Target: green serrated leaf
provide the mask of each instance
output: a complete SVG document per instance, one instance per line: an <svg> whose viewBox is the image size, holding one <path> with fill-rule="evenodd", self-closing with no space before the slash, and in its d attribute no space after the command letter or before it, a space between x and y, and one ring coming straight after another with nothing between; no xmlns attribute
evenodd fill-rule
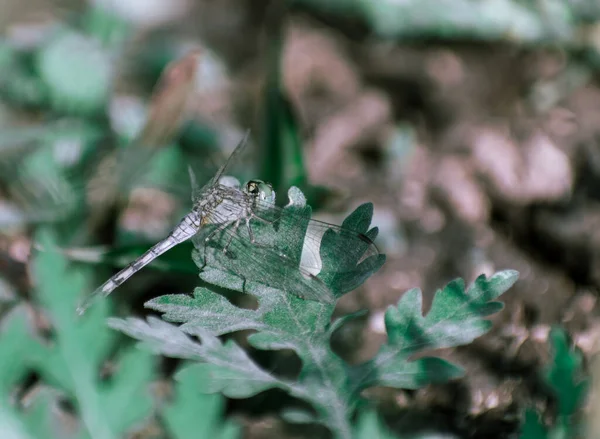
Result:
<svg viewBox="0 0 600 439"><path fill-rule="evenodd" d="M44 306L54 329L53 342L32 358L31 362L46 382L56 385L72 398L80 414L84 427L92 437L111 439L120 437L146 419L151 414L152 404L149 395L149 385L154 373L154 366L148 354L137 350L125 351L116 363L116 372L107 383L100 383L99 374L103 362L115 344L115 334L105 326L108 302L104 301L96 306L82 319L76 314L76 308L82 294L86 292L88 283L85 271L69 270L63 257L52 251L56 245L55 237L47 230L41 230L38 241L46 251L37 254L33 263L33 271L37 286L38 299Z"/></svg>
<svg viewBox="0 0 600 439"><path fill-rule="evenodd" d="M60 429L49 408L54 399L50 400L50 396L44 392L45 397L39 395L24 411L20 411L9 402L8 397L16 384L24 378L31 370L32 359L45 351L39 341L34 337L29 315L25 306L19 304L1 319L0 326L0 423L3 437L28 438L46 437L51 438L65 437L57 433ZM45 432L43 436L39 436L41 432Z"/></svg>
<svg viewBox="0 0 600 439"><path fill-rule="evenodd" d="M540 418L539 414L534 410L528 408L525 412L520 439L559 439L582 436L583 426L573 421L573 415L583 406L589 385L589 380L582 377L582 354L576 347L572 345L565 331L561 327L556 327L551 330L549 340L553 354L551 363L544 369L543 380L555 395L558 406L557 416L553 424L546 426Z"/></svg>
<svg viewBox="0 0 600 439"><path fill-rule="evenodd" d="M193 379L200 384L198 391L205 393L212 393L221 392L227 396L237 398L248 397L267 389L280 386L285 387L284 383L259 368L240 347L231 342L223 343L216 337L206 330L195 328L194 335L200 337L204 344L200 345L191 340L188 335L175 326L155 318L149 317L147 322L137 319L109 319L109 325L143 342L145 346L154 352L169 356L188 359L213 362L213 364L196 364L187 367L180 371L180 376L184 377L187 373L197 375Z"/></svg>
<svg viewBox="0 0 600 439"><path fill-rule="evenodd" d="M70 434L69 429L64 420L59 417L61 413L60 405L61 399L64 395L54 389L44 386L36 390L36 394L27 403L22 418L23 424L33 438L66 438L73 437L72 433Z"/></svg>
<svg viewBox="0 0 600 439"><path fill-rule="evenodd" d="M545 428L538 415L535 411L531 410L525 410L525 419L522 428L521 432L520 439L547 439L548 435Z"/></svg>
<svg viewBox="0 0 600 439"><path fill-rule="evenodd" d="M376 411L369 410L362 413L358 419L355 429L355 439L395 439L396 437L390 432L388 428L377 415Z"/></svg>
<svg viewBox="0 0 600 439"><path fill-rule="evenodd" d="M578 408L582 405L588 390L589 380L582 378L582 365L583 355L577 348L571 345L565 331L558 327L554 327L550 333L550 339L554 353L551 364L544 370L544 380L550 387L558 400L559 416L569 416L575 413Z"/></svg>
<svg viewBox="0 0 600 439"><path fill-rule="evenodd" d="M150 353L137 350L127 350L118 360L118 368L111 378L111 388L102 394L102 402L107 411L107 415L110 424L115 426L116 431L124 432L149 417L153 407L153 403L150 393L149 384L154 377L153 359ZM135 400L135 404L130 403Z"/></svg>
<svg viewBox="0 0 600 439"><path fill-rule="evenodd" d="M385 261L385 256L371 257L361 261L358 257L354 259L348 257L341 259L339 255L339 249L344 247L344 236L336 234L333 230L329 230L323 236L320 250L323 267L318 276L335 291L336 297L340 297L348 292L358 288L366 279L379 270ZM373 203L365 203L359 207L346 218L342 225L345 228L362 233L373 241L378 233L377 226L369 230L373 211ZM369 245L366 241L357 245L363 247L350 254L358 255L367 250Z"/></svg>
<svg viewBox="0 0 600 439"><path fill-rule="evenodd" d="M174 399L163 411L163 418L169 431L174 439L195 439L199 437L204 437L218 439L232 439L240 437L240 428L235 423L223 420L224 408L224 399L219 395L209 395L201 393L201 389L204 385L203 376L188 369L186 373L180 373L176 374L178 378Z"/></svg>
<svg viewBox="0 0 600 439"><path fill-rule="evenodd" d="M388 308L385 315L385 321L388 339L374 359L356 367L353 371L356 392L373 385L383 385L404 388L418 388L429 383L440 383L462 375L461 369L443 360L434 358L422 358L408 363L408 358L416 352L461 345L469 343L489 330L491 323L483 318L502 308L502 304L498 302L490 302L511 287L517 279L518 275L515 271L508 270L496 274L488 279L481 275L466 291L462 280L453 281L435 295L430 311L423 317L422 312L422 295L418 289L411 290L404 294L397 306Z"/></svg>
<svg viewBox="0 0 600 439"><path fill-rule="evenodd" d="M28 371L27 367L31 355L35 355L34 352L39 349L39 344L33 339L26 308L23 306L17 306L8 313L3 316L0 322L0 395L6 395L12 386L26 375Z"/></svg>
<svg viewBox="0 0 600 439"><path fill-rule="evenodd" d="M348 365L330 349L330 334L351 317L330 324L333 305L303 299L270 281L268 286L259 279L242 279L244 264L255 264L256 260L244 259L246 254L240 253L235 271L216 260L206 266L200 261L202 280L217 286L254 295L258 301L258 309L241 309L210 288L196 288L193 298L187 295L162 296L148 302L146 306L162 312L164 320L179 323L179 327L153 318L143 321L135 319L111 320L111 326L147 344L154 352L202 362L183 369L179 377L194 373L199 390L210 393L219 392L234 398L247 397L270 388L278 388L311 404L315 411L314 421L326 425L338 438L352 438L351 416L362 400L359 392L367 386L386 385L411 388L444 381L460 375L461 369L441 359L424 358L408 363L408 358L418 351L467 343L490 328L484 317L500 309L499 303L491 302L516 281L516 272L508 271L497 274L489 279L481 277L465 292L461 281L455 281L440 292L427 316L422 316L420 293L415 290L406 294L396 307L387 311L388 341L374 360L355 367ZM216 336L242 330L254 330L247 338L250 345L261 350L292 349L302 361L302 367L295 381L279 378L254 363L241 348L231 341L222 343ZM384 256L368 258L358 265L356 277L340 279L327 273L336 273L333 264L348 263L330 253L330 246L344 246L344 241L336 235L326 232L321 241L322 270L318 275L333 289L360 282L383 264ZM261 231L258 227L255 234L270 233L264 239L284 247L286 252L301 252L306 228L297 222L292 225L284 223L274 232L266 227ZM360 206L343 224L373 237L377 231L369 229L372 205ZM290 204L287 208L309 213L300 192L296 189L290 192ZM377 264L363 268L370 258ZM196 343L189 336L198 337L203 344ZM268 269L277 272L277 264ZM456 334L458 324L462 333ZM418 334L427 336L425 341Z"/></svg>
<svg viewBox="0 0 600 439"><path fill-rule="evenodd" d="M335 300L360 285L383 265L386 255L379 254L375 255L371 254L364 260L360 261L369 246L368 240L363 241L358 239L349 242L344 235L331 230L325 231L317 246L314 233L309 225L311 210L299 188L292 187L288 193L290 202L283 210L285 214L277 215L277 226L275 231L270 224L256 224L253 228L255 238L263 247L279 249L292 260L303 262L304 256L320 256L321 269L315 274L323 282L313 282L300 272L297 266L283 263L278 253L271 251L263 252L248 240L234 240L230 248L238 257L234 259L224 259L222 249L206 247L206 250L196 252L195 261L202 270L199 276L206 282L232 290L254 295L262 302L273 302L280 294L272 294L273 287L285 293L294 295L331 306ZM358 208L349 218L349 222L342 224L348 228L372 238L376 236L377 228L368 230L373 208L367 204ZM307 230L311 233L312 239L304 241ZM203 245L202 234L198 235L199 246ZM312 261L312 268L317 265Z"/></svg>

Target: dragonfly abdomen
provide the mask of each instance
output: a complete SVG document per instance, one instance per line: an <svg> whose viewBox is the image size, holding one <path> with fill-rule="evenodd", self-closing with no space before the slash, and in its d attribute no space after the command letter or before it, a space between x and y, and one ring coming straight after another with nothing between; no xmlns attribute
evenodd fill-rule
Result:
<svg viewBox="0 0 600 439"><path fill-rule="evenodd" d="M77 309L80 314L84 312L96 299L106 297L113 291L138 271L158 257L173 247L193 237L199 230L200 221L197 213L192 211L182 219L178 225L173 230L170 235L153 246L141 256L132 262L126 267L109 279L89 296L87 300Z"/></svg>

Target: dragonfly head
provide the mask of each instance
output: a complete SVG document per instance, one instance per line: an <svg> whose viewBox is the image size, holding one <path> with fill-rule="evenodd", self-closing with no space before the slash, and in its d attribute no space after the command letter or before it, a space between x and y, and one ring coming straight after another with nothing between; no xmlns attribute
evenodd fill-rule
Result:
<svg viewBox="0 0 600 439"><path fill-rule="evenodd" d="M260 180L251 180L246 183L245 191L249 194L257 198L262 201L270 203L275 203L275 192L270 184Z"/></svg>

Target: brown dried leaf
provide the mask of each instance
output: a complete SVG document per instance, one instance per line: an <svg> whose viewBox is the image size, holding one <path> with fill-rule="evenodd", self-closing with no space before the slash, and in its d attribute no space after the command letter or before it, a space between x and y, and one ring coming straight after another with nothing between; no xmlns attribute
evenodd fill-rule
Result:
<svg viewBox="0 0 600 439"><path fill-rule="evenodd" d="M190 104L193 99L200 54L200 50L194 50L183 58L172 62L166 67L154 90L151 100L148 120L135 141L146 147L155 148L169 143L189 115Z"/></svg>

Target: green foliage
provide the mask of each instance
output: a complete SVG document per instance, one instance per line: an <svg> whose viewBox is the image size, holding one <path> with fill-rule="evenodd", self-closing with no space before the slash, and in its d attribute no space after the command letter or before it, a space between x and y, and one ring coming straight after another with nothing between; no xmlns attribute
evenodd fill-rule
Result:
<svg viewBox="0 0 600 439"><path fill-rule="evenodd" d="M149 353L130 347L119 347L117 335L105 325L109 302L99 303L82 318L78 317L74 310L82 293L89 288L85 271L68 269L64 259L52 251L56 243L53 235L45 231L40 234L39 241L48 251L39 253L34 260L33 273L36 283L37 298L41 304L52 329L48 340L44 340L35 332L31 314L24 305L18 305L0 319L0 423L3 427L3 437L28 438L120 438L140 428L157 414L175 439L191 437L191 430L201 437L237 438L237 426L220 421L223 409L221 398L209 395L197 395L195 388L202 384L185 380L179 384L171 401L163 404L151 393L151 385L156 373L153 359ZM41 377L34 394L15 405L10 396L32 371ZM78 428L70 431L64 417L64 401L73 404L78 420ZM100 373L112 353L109 378L101 379Z"/></svg>
<svg viewBox="0 0 600 439"><path fill-rule="evenodd" d="M337 16L357 18L367 24L378 36L386 38L421 38L468 39L489 41L500 40L508 40L512 42L546 44L551 41L573 46L577 44L577 28L600 17L600 7L592 0L573 2L558 0L539 2L512 0L409 0L405 1L383 0L378 1L360 0L291 0L290 3L299 3Z"/></svg>
<svg viewBox="0 0 600 439"><path fill-rule="evenodd" d="M37 55L37 67L41 80L46 84L49 96L57 109L66 112L92 112L102 110L106 102L113 75L110 52L103 47L99 42L82 34L69 30L64 30L49 38Z"/></svg>
<svg viewBox="0 0 600 439"><path fill-rule="evenodd" d="M66 113L74 115L97 115L102 112L108 99L113 77L114 57L122 47L128 32L128 25L110 13L91 6L85 13L82 21L83 27L62 25L45 30L46 34L33 45L21 47L8 40L0 42L0 63L3 73L0 83L0 94L12 101L26 106L50 108L60 113Z"/></svg>
<svg viewBox="0 0 600 439"><path fill-rule="evenodd" d="M462 370L444 360L426 357L408 363L408 358L419 351L463 345L486 333L491 327L491 321L482 319L502 309L502 303L493 301L516 281L517 273L512 271L505 271L487 279L481 275L466 291L463 280L455 280L436 293L431 309L426 316L422 316L422 294L417 288L406 292L400 300L397 307L388 309L385 316L385 321L388 339L374 359L360 366L354 376L355 386L359 389L380 385L403 388L418 388L433 382L440 383L462 375Z"/></svg>
<svg viewBox="0 0 600 439"><path fill-rule="evenodd" d="M27 372L28 353L32 350L27 344L31 343L27 318L25 307L16 307L3 317L0 328L2 336L0 339L0 391L4 396L13 385L23 378ZM31 346L38 347L33 342Z"/></svg>
<svg viewBox="0 0 600 439"><path fill-rule="evenodd" d="M28 60L28 53L23 53L15 48L7 40L0 40L0 67L2 71L0 78L0 96L8 101L18 103L24 106L40 106L44 104L46 100L46 92L44 84L35 73Z"/></svg>
<svg viewBox="0 0 600 439"><path fill-rule="evenodd" d="M75 398L85 428L96 437L119 437L151 415L153 402L149 396L149 384L154 375L152 359L147 355L132 350L120 352L117 362L119 366L109 383L100 383L98 376L99 370L115 343L115 335L103 325L107 312L107 304L102 304L82 320L73 311L82 291L87 290L88 284L80 272L69 272L63 259L49 251L40 254L33 265L39 283L38 298L47 311L56 335L53 345L45 348L34 360L39 373L48 381ZM42 234L39 241L47 249L52 249L54 244L51 237ZM138 404L130 404L135 399Z"/></svg>
<svg viewBox="0 0 600 439"><path fill-rule="evenodd" d="M179 377L189 379L191 375L203 383L201 390L208 393L219 392L231 398L246 398L268 389L277 388L311 404L315 412L303 414L302 419L324 424L338 437L352 437L351 417L362 400L361 391L369 387L381 385L402 388L417 388L430 383L438 383L460 376L462 372L457 366L437 358L425 357L409 362L409 357L421 351L465 344L489 330L491 323L484 318L499 310L502 305L493 301L516 281L517 275L514 271L501 272L488 279L482 276L466 290L462 281L455 281L437 293L431 309L426 316L422 315L420 290L410 290L400 301L397 307L390 307L385 314L388 340L373 359L362 364L349 365L329 348L332 333L354 316L345 316L331 323L334 305L301 299L269 282L268 287L257 280L243 280L223 267L208 265L201 272L202 279L221 288L251 294L259 303L257 310L238 308L212 289L198 287L192 295L167 295L152 300L145 305L163 313L163 318L180 326L151 317L146 321L138 319L111 319L110 325L141 341L156 353L197 361L181 371ZM302 369L295 380L281 378L260 366L240 347L232 341L222 342L217 336L241 330L254 330L247 340L251 346L263 350L291 349L302 360ZM380 267L384 260L382 255L373 256L359 264L354 272L346 272L344 276L334 276L336 260L327 257L333 246L345 245L343 241L331 235L320 244L324 267L319 275L338 297L357 286ZM361 206L343 223L347 226L374 236L368 229L373 210ZM302 249L303 235L273 237L285 241L290 248ZM298 209L303 201L295 190L290 190L291 203L286 209ZM239 254L245 264L255 264L251 256ZM277 232L272 235L285 234L287 229L284 224ZM202 343L195 342L189 335L198 337ZM272 266L272 271L277 273L278 267Z"/></svg>
<svg viewBox="0 0 600 439"><path fill-rule="evenodd" d="M5 316L0 323L0 425L2 425L4 437L25 438L54 437L59 438L67 436L60 430L61 426L52 415L52 407L58 402L58 394L46 388L41 388L28 404L22 410L18 410L10 401L9 396L15 386L31 371L32 361L43 353L44 348L37 339L32 336L30 327L31 323L25 307L21 305L15 308Z"/></svg>
<svg viewBox="0 0 600 439"><path fill-rule="evenodd" d="M554 328L550 334L551 341L554 353L552 363L544 370L544 380L550 388L558 401L558 416L572 416L582 404L585 399L589 383L587 379L582 379L582 361L583 357L580 351L572 345L565 332L558 328Z"/></svg>
<svg viewBox="0 0 600 439"><path fill-rule="evenodd" d="M120 47L129 35L131 31L129 23L106 8L98 4L94 5L90 4L84 13L82 20L82 27L85 33L91 36L102 43L106 47Z"/></svg>
<svg viewBox="0 0 600 439"><path fill-rule="evenodd" d="M378 417L376 412L370 410L361 413L355 427L354 436L357 439L398 439L398 437L393 435Z"/></svg>
<svg viewBox="0 0 600 439"><path fill-rule="evenodd" d="M530 409L526 411L520 439L566 439L580 435L580 428L577 423L573 423L573 417L582 406L585 400L589 384L588 380L582 377L582 354L576 347L572 346L564 330L557 327L550 332L550 339L553 355L551 362L545 369L542 376L544 382L556 399L558 408L555 422L552 426L546 427L536 412Z"/></svg>
<svg viewBox="0 0 600 439"><path fill-rule="evenodd" d="M188 374L182 374L176 385L174 401L166 406L162 414L167 430L173 439L195 439L201 437L208 437L216 439L233 439L240 436L239 427L231 422L223 423L221 418L224 407L224 399L217 395L201 394L200 390L205 384L198 375Z"/></svg>
<svg viewBox="0 0 600 439"><path fill-rule="evenodd" d="M526 409L524 417L524 422L522 428L521 435L521 439L545 439L549 437L546 428L542 422L539 416L535 411L531 409Z"/></svg>

